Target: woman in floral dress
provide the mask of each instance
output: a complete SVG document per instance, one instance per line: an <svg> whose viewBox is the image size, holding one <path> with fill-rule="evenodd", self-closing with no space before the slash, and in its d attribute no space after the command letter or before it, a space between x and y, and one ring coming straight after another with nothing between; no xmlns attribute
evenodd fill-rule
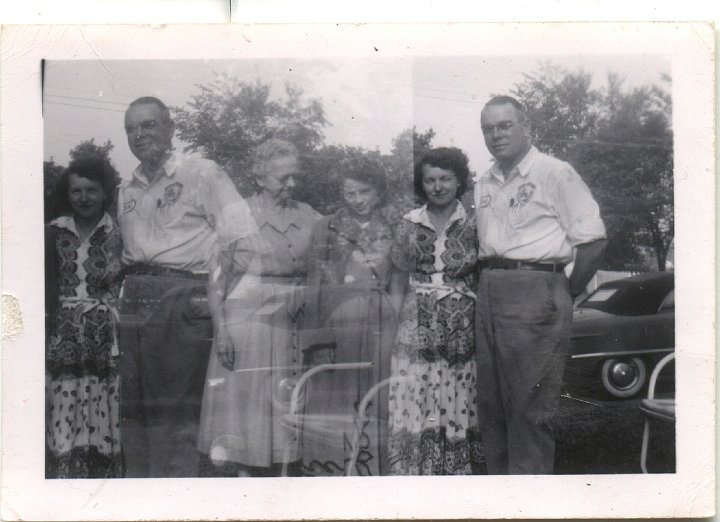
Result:
<svg viewBox="0 0 720 522"><path fill-rule="evenodd" d="M315 343L305 350L309 365L363 362L374 363L371 369L326 371L313 376L307 386L304 430L302 440L303 474L312 476L343 474L350 456L355 426L352 422L360 402L373 385L388 377L390 372L390 351L394 335L394 315L387 293L391 266L389 256L393 238L388 209L383 207L383 197L386 192L386 180L383 166L373 159L360 158L343 161L339 167L344 205L335 213L320 220L315 227L311 241L311 252L308 262L308 285L317 292L312 314L317 329ZM363 428L353 472L362 475L377 475L383 473L386 460L387 394L385 389L374 398L367 412L370 422ZM324 425L322 421L328 419L338 425Z"/></svg>
<svg viewBox="0 0 720 522"><path fill-rule="evenodd" d="M46 473L47 478L103 478L120 476L119 406L117 324L116 302L118 297L121 247L119 230L106 211L114 193L115 172L106 160L99 158L84 158L72 162L60 180L60 195L70 207L71 213L51 221L46 231L46 300L48 307L46 362L46 442L47 446Z"/></svg>
<svg viewBox="0 0 720 522"><path fill-rule="evenodd" d="M459 149L439 148L430 151L417 163L414 175L415 192L426 204L407 213L396 230L392 256L394 268L391 289L393 301L400 313L398 330L392 354L392 376L389 398L389 473L399 475L449 475L482 473L484 466L476 410L476 364L474 358L473 324L476 278L477 240L475 221L457 200L467 187L469 175L467 158Z"/></svg>

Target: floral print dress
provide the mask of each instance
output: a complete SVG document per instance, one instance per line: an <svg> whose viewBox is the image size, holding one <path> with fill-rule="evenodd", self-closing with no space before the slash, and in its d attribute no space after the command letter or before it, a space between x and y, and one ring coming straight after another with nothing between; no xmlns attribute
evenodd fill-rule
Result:
<svg viewBox="0 0 720 522"><path fill-rule="evenodd" d="M401 309L397 335L392 353L392 374L395 379L390 385L389 402L389 473L399 475L446 475L482 473L484 466L476 407L477 389L473 326L476 279L477 239L474 219L469 218L463 206L459 204L443 230L437 231L431 223L426 206L410 211L397 228L391 259L397 269L409 273L409 289Z"/></svg>
<svg viewBox="0 0 720 522"><path fill-rule="evenodd" d="M55 284L47 288L54 293L45 297L53 303L46 352L46 477L51 478L92 478L119 477L121 472L119 421L119 396L117 326L116 304L119 290L120 256L120 232L107 213L85 240L81 241L72 216L63 216L51 222L48 230L49 244L47 278L55 278Z"/></svg>
<svg viewBox="0 0 720 522"><path fill-rule="evenodd" d="M332 363L372 362L372 368L360 370L335 370L318 373L308 381L301 454L303 474L307 476L343 475L350 459L359 404L372 387L390 375L390 354L395 328L394 314L386 291L390 275L390 252L393 241L392 228L384 210L376 210L367 222L361 222L345 207L319 221L314 230L309 261L308 284L315 294L310 323L314 328L315 346L330 347ZM384 475L387 441L387 389L382 389L372 398L366 413L369 419L360 432L357 457L352 464L352 473L364 476Z"/></svg>

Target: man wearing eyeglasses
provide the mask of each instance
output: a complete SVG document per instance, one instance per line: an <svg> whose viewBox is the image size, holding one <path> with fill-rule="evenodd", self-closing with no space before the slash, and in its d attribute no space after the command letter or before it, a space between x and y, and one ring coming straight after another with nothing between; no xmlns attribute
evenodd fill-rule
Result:
<svg viewBox="0 0 720 522"><path fill-rule="evenodd" d="M486 146L495 159L495 164L475 181L474 204L478 227L480 276L476 310L476 332L479 415L489 474L547 474L553 472L555 443L551 423L557 404L565 362L567 337L572 317L573 299L580 294L597 269L606 245L605 230L597 205L588 188L571 165L538 151L531 143L530 127L522 105L511 96L496 96L485 105L481 114L481 126ZM568 278L565 269L572 261L573 267Z"/></svg>
<svg viewBox="0 0 720 522"><path fill-rule="evenodd" d="M227 175L212 161L174 151L172 144L174 124L164 103L155 97L143 97L132 102L125 113L125 128L129 147L140 163L119 191L118 216L123 243L122 260L125 274L120 309L122 443L127 477L164 477L197 476L199 463L196 440L201 401L213 333L208 307L207 284L214 257L221 251L248 251L255 240L257 229L248 207Z"/></svg>

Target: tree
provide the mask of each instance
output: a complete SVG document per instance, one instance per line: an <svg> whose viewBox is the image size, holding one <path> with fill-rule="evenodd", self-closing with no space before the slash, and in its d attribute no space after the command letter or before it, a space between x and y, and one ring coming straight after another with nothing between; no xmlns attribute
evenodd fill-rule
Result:
<svg viewBox="0 0 720 522"><path fill-rule="evenodd" d="M61 199L57 191L58 180L64 168L53 161L48 162L43 162L44 180L44 222L49 222L62 214L63 207Z"/></svg>
<svg viewBox="0 0 720 522"><path fill-rule="evenodd" d="M94 138L89 140L84 140L69 152L71 162L87 157L95 157L100 156L109 162L110 160L110 154L114 148L114 144L109 140L104 143L105 144L99 145L95 144Z"/></svg>
<svg viewBox="0 0 720 522"><path fill-rule="evenodd" d="M576 165L589 175L589 185L597 191L607 219L611 221L615 237L622 233L632 238L638 251L648 250L654 254L658 271L665 271L668 251L674 237L673 136L671 126L672 105L669 95L658 86L643 86L624 91L621 78L611 74L604 98L606 110L602 113L595 131L578 147ZM620 245L617 241L609 247L610 260L618 254L612 251Z"/></svg>
<svg viewBox="0 0 720 522"><path fill-rule="evenodd" d="M254 186L250 170L252 153L259 144L272 137L285 139L293 143L303 155L311 155L323 142L322 128L326 125L322 104L316 99L304 100L302 90L289 84L285 85L285 97L280 100L270 100L271 85L259 81L244 82L227 75L221 75L208 85L199 85L200 94L192 96L187 108L172 108L179 138L188 143L187 151L197 152L219 164L234 181L242 195L247 196L253 191Z"/></svg>
<svg viewBox="0 0 720 522"><path fill-rule="evenodd" d="M340 176L339 168L344 161L370 156L379 159L379 153L369 151L364 148L338 145L329 145L320 148L304 158L302 172L298 180L294 195L299 200L304 201L321 213L326 215L335 212L343 203L339 180Z"/></svg>
<svg viewBox="0 0 720 522"><path fill-rule="evenodd" d="M538 73L529 74L512 92L527 106L535 141L539 148L571 162L589 186L598 202L608 230L609 243L603 267L611 269L641 269L646 251L653 252L658 270L665 270L667 256L674 234L673 180L673 137L671 125L671 96L661 85L643 86L631 89L624 89L622 77L610 73L606 89L591 89L591 76L581 71L574 73L545 64Z"/></svg>
<svg viewBox="0 0 720 522"><path fill-rule="evenodd" d="M577 141L584 139L588 133L594 129L598 118L600 94L591 89L592 75L583 71L571 72L549 63L543 63L537 72L525 74L523 83L517 84L511 93L525 105L535 144L542 150L559 158L566 159L569 151Z"/></svg>
<svg viewBox="0 0 720 522"><path fill-rule="evenodd" d="M339 181L342 165L349 161L358 161L362 158L370 158L382 163L387 175L387 206L393 209L395 214L400 214L416 205L413 189L413 168L416 161L431 148L431 142L435 133L431 128L420 134L413 128L404 130L393 139L393 146L389 155L357 147L335 145L323 146L307 156L303 163L303 173L300 178L294 196L309 204L323 214L331 214L343 204Z"/></svg>
<svg viewBox="0 0 720 522"><path fill-rule="evenodd" d="M300 152L301 172L298 176L294 197L307 203L324 215L333 212L343 204L338 179L343 162L369 157L383 163L388 175L388 192L391 206L400 211L413 206L412 175L414 162L428 149L435 132L431 129L419 134L414 128L404 130L393 141L391 154L343 145L325 145L323 131L326 124L322 102L317 99L304 99L302 90L291 85L285 85L285 96L278 100L270 100L271 85L259 81L245 82L222 74L209 84L199 86L200 93L191 97L187 108L172 108L179 138L188 144L185 150L199 153L219 164L233 180L243 197L250 195L255 187L251 173L252 153L259 144L271 137L286 139L296 145Z"/></svg>
<svg viewBox="0 0 720 522"><path fill-rule="evenodd" d="M393 146L390 155L385 157L385 162L389 179L388 188L391 195L391 204L402 211L408 210L417 204L413 186L413 176L414 166L432 147L432 141L436 132L431 128L419 134L414 126L413 128L402 131L392 142Z"/></svg>

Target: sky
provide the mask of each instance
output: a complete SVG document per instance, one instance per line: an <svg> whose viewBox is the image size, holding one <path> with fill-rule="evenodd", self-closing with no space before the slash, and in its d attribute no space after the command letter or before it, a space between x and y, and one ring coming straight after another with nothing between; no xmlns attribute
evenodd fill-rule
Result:
<svg viewBox="0 0 720 522"><path fill-rule="evenodd" d="M592 74L594 87L603 87L609 71L623 75L627 87L659 82L661 74L671 74L669 62L656 55L532 56L474 56L434 58L418 57L300 61L283 59L217 60L50 61L46 63L43 96L43 110L45 143L44 158L66 166L70 152L80 141L93 138L99 144L109 140L115 145L111 158L123 177L128 177L137 163L127 147L123 119L128 103L139 96L154 95L170 106L186 107L192 95L200 92L199 85L207 85L219 74L227 74L242 81L260 80L271 84L271 98L282 97L286 82L302 88L306 97L320 99L329 125L324 129L325 144L349 145L389 153L394 138L403 130L415 126L420 132L432 128L436 133L433 146L459 146L469 157L471 170L481 172L489 166L491 159L483 142L479 124L479 114L483 105L492 95L507 93L530 72L537 71L541 63L548 62L572 71L581 69ZM176 147L184 145L176 139Z"/></svg>

